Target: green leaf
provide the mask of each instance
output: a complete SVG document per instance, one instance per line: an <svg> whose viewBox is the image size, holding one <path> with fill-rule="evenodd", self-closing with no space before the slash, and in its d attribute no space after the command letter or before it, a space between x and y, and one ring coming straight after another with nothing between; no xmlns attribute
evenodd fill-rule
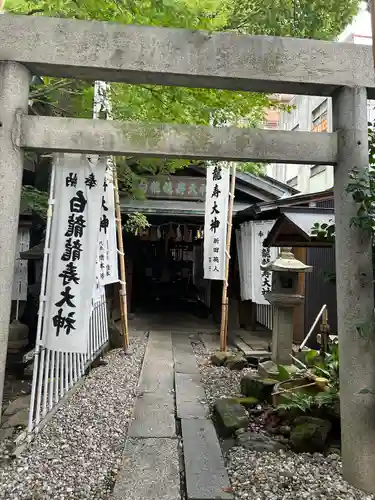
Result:
<svg viewBox="0 0 375 500"><path fill-rule="evenodd" d="M290 380L291 376L288 370L283 366L282 365L278 365L278 372L277 379L282 382L285 381Z"/></svg>
<svg viewBox="0 0 375 500"><path fill-rule="evenodd" d="M313 0L296 3L288 0L6 0L6 10L19 14L107 21L126 24L147 25L204 30L210 33L218 31L234 31L251 34L291 36L324 39L335 39L358 11L359 0ZM111 87L111 100L114 118L120 120L207 125L213 120L214 125L230 124L246 127L262 126L265 116L265 110L272 108L290 112L294 106L280 104L274 97L262 93L149 85L134 85L114 83ZM92 115L93 88L91 83L44 77L44 85L33 86L31 96L35 107L42 107L41 114L51 114L55 116L72 116L90 119ZM134 188L136 175L128 173L120 184L121 190L135 197ZM182 164L159 160L158 172L165 171L173 172L189 163L189 158ZM261 175L263 166L252 163L244 163L240 168L245 171ZM155 165L153 159L141 159L131 169L140 175L145 165L149 161L150 168Z"/></svg>
<svg viewBox="0 0 375 500"><path fill-rule="evenodd" d="M319 355L319 351L315 350L311 350L307 352L306 351L305 358L306 364L312 364L312 363L316 357L317 358Z"/></svg>

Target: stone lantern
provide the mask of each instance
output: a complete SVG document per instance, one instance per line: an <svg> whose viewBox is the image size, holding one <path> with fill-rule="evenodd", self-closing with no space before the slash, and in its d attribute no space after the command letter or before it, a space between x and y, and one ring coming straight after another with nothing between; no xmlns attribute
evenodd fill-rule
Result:
<svg viewBox="0 0 375 500"><path fill-rule="evenodd" d="M282 248L277 259L262 266L262 270L272 272L272 287L270 292L265 295L266 300L270 302L273 306L272 358L269 368L275 367L275 365L291 365L292 361L291 357L293 344L293 309L304 301L304 296L298 292L298 283L299 273L304 273L312 271L312 267L304 264L296 259L290 248Z"/></svg>

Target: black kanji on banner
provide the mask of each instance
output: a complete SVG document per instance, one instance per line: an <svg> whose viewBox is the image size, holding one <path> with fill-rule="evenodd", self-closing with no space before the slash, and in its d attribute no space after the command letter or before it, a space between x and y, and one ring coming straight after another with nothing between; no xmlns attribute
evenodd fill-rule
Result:
<svg viewBox="0 0 375 500"><path fill-rule="evenodd" d="M210 230L216 233L216 232L220 225L220 221L219 220L216 216L211 220L210 225Z"/></svg>
<svg viewBox="0 0 375 500"><path fill-rule="evenodd" d="M212 177L214 181L217 181L222 180L222 167L220 166L215 166L213 170L213 175Z"/></svg>
<svg viewBox="0 0 375 500"><path fill-rule="evenodd" d="M69 174L66 178L65 185L66 183L66 187L76 187L77 185L77 181L78 181L77 177L77 173L69 173Z"/></svg>
<svg viewBox="0 0 375 500"><path fill-rule="evenodd" d="M92 173L90 173L88 177L85 180L85 185L91 190L92 188L97 186L97 181L94 174Z"/></svg>
<svg viewBox="0 0 375 500"><path fill-rule="evenodd" d="M66 238L63 252L61 256L61 261L67 263L58 276L62 281L62 289L60 293L61 298L55 302L56 309L56 313L52 318L52 323L57 337L63 332L68 336L76 327L75 311L76 305L75 301L76 296L71 286L80 285L80 278L77 264L80 260L83 251L82 240L87 225L87 221L83 215L87 206L87 200L82 190L77 190L69 201L70 214L66 222L66 230L64 234ZM77 188L79 179L77 173L70 172L65 179L65 186L71 188ZM90 190L98 185L94 174L92 173L85 178L85 184Z"/></svg>
<svg viewBox="0 0 375 500"><path fill-rule="evenodd" d="M82 215L80 215L76 216L75 214L71 214L68 219L68 228L65 234L66 237L82 237L83 235L83 230L86 226L86 221Z"/></svg>
<svg viewBox="0 0 375 500"><path fill-rule="evenodd" d="M101 232L103 228L105 234L107 234L107 230L109 225L109 221L108 217L104 214L103 214L101 219L100 222L100 230Z"/></svg>
<svg viewBox="0 0 375 500"><path fill-rule="evenodd" d="M69 285L71 283L79 284L80 280L80 279L77 273L77 266L72 262L68 262L66 266L62 272L58 275L63 279L63 286Z"/></svg>
<svg viewBox="0 0 375 500"><path fill-rule="evenodd" d="M75 330L75 326L76 321L74 318L75 312L69 312L67 316L63 316L63 310L61 307L57 312L57 313L52 319L53 326L55 327L56 332L56 336L59 336L61 330L65 330L66 335L70 334L71 330Z"/></svg>
<svg viewBox="0 0 375 500"><path fill-rule="evenodd" d="M65 250L61 258L61 260L66 261L76 261L80 260L81 254L83 250L81 241L78 239L72 241L72 238L68 238L65 243Z"/></svg>
<svg viewBox="0 0 375 500"><path fill-rule="evenodd" d="M70 211L73 213L83 213L86 207L87 203L87 201L83 194L84 193L81 190L77 191L76 196L71 199L70 202Z"/></svg>
<svg viewBox="0 0 375 500"><path fill-rule="evenodd" d="M262 275L262 294L263 296L270 292L271 288L270 271L262 270L261 277ZM270 248L266 247L262 247L262 265L267 265L270 261ZM263 234L261 231L258 235L262 238Z"/></svg>
<svg viewBox="0 0 375 500"><path fill-rule="evenodd" d="M218 184L215 184L213 190L211 197L212 198L218 198L221 193L220 189L219 188Z"/></svg>

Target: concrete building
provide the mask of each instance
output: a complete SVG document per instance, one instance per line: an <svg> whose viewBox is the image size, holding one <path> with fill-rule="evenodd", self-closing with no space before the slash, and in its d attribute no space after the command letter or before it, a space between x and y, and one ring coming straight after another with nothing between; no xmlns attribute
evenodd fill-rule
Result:
<svg viewBox="0 0 375 500"><path fill-rule="evenodd" d="M289 97L289 102L294 108L290 113L280 112L279 130L327 132L332 131L332 107L331 98L298 95ZM295 188L304 193L321 191L333 187L333 167L318 165L314 166L306 165L298 165L272 164L267 166L267 174L272 177ZM367 2L363 2L359 12L353 21L338 38L338 42L371 45L372 41L371 16L367 6ZM368 115L371 122L375 121L375 101L368 101Z"/></svg>

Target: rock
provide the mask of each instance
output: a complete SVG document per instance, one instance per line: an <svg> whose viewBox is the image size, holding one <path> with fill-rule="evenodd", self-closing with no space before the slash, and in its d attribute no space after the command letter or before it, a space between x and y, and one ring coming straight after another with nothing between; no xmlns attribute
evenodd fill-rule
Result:
<svg viewBox="0 0 375 500"><path fill-rule="evenodd" d="M272 393L274 387L277 381L272 379L263 379L257 375L251 374L247 374L242 377L241 382L241 393L247 396L254 397L261 401L268 401Z"/></svg>
<svg viewBox="0 0 375 500"><path fill-rule="evenodd" d="M231 353L219 351L213 353L210 359L212 364L215 366L222 366L227 359L228 357Z"/></svg>
<svg viewBox="0 0 375 500"><path fill-rule="evenodd" d="M27 364L24 368L23 374L23 378L26 380L31 380L33 376L34 366L34 360L31 361L31 362Z"/></svg>
<svg viewBox="0 0 375 500"><path fill-rule="evenodd" d="M236 439L233 437L229 437L220 440L220 445L222 453L225 455L236 445Z"/></svg>
<svg viewBox="0 0 375 500"><path fill-rule="evenodd" d="M305 416L303 417L298 417L294 422L290 437L290 441L294 449L298 452L318 452L323 451L327 438L332 426L331 422L318 418Z"/></svg>
<svg viewBox="0 0 375 500"><path fill-rule="evenodd" d="M281 449L285 449L285 446L281 443L274 440L266 435L248 431L237 435L237 443L244 448L257 452L272 452L274 453Z"/></svg>
<svg viewBox="0 0 375 500"><path fill-rule="evenodd" d="M113 349L121 348L124 347L124 342L123 337L120 331L117 327L113 320L109 320L108 323L108 331L110 347Z"/></svg>
<svg viewBox="0 0 375 500"><path fill-rule="evenodd" d="M13 428L0 428L0 443L12 437L13 433Z"/></svg>
<svg viewBox="0 0 375 500"><path fill-rule="evenodd" d="M28 409L30 405L31 396L30 395L26 395L18 398L13 401L8 405L3 414L2 418L9 417L13 415L19 411L26 408Z"/></svg>
<svg viewBox="0 0 375 500"><path fill-rule="evenodd" d="M246 428L249 423L249 416L245 408L234 399L229 398L217 399L214 405L214 412L219 432L224 436L231 436L236 430Z"/></svg>
<svg viewBox="0 0 375 500"><path fill-rule="evenodd" d="M15 319L10 323L9 328L8 348L8 352L12 353L13 352L17 352L26 347L28 343L28 337L29 329L26 325Z"/></svg>
<svg viewBox="0 0 375 500"><path fill-rule="evenodd" d="M284 436L289 436L291 431L291 430L290 426L286 425L283 425L279 427L279 433L283 435Z"/></svg>
<svg viewBox="0 0 375 500"><path fill-rule="evenodd" d="M273 361L269 360L258 364L258 373L260 377L274 379L278 379L279 373L279 369L277 365ZM298 369L295 365L291 364L292 365L282 365L290 374L292 379Z"/></svg>
<svg viewBox="0 0 375 500"><path fill-rule="evenodd" d="M28 423L29 412L29 408L24 408L19 411L11 416L6 420L3 422L2 427L4 429L16 427L20 426L22 427L26 427Z"/></svg>
<svg viewBox="0 0 375 500"><path fill-rule="evenodd" d="M253 408L258 402L258 400L254 397L243 397L241 398L234 398L236 402L240 404L246 408Z"/></svg>
<svg viewBox="0 0 375 500"><path fill-rule="evenodd" d="M247 361L243 356L239 354L232 358L227 358L224 363L224 366L228 367L229 369L234 370L240 371L248 366L248 362Z"/></svg>

